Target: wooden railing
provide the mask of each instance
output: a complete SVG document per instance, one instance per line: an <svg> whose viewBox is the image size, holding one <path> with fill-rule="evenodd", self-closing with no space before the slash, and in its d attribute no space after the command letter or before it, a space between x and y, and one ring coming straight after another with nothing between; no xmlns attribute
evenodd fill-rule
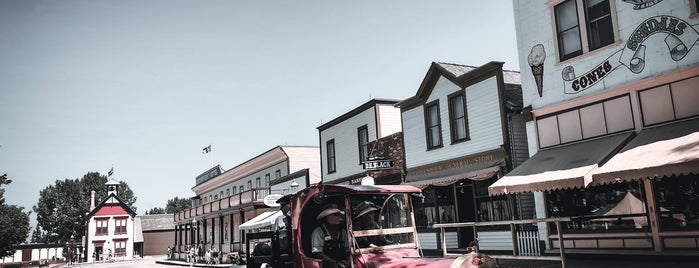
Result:
<svg viewBox="0 0 699 268"><path fill-rule="evenodd" d="M257 188L233 195L229 197L213 201L190 209L175 213L174 216L175 221L189 220L194 217L217 211L223 209L240 206L251 204L257 202L262 202L264 198L268 195L269 191L267 188Z"/></svg>
<svg viewBox="0 0 699 268"><path fill-rule="evenodd" d="M517 225L544 223L554 223L557 230L558 241L563 241L563 233L561 227L561 222L569 222L572 220L568 217L562 218L547 218L524 220L485 222L448 223L442 224L435 224L431 227L440 229L443 256L460 256L461 254L448 253L445 237L445 228L472 227L474 236L478 242L478 227L489 226L510 226L511 236L513 248L512 255L490 255L496 259L519 259L540 260L561 261L562 268L566 268L565 248L564 243L560 243L559 256L542 256L539 251L537 252L533 250L533 246L529 244L531 241L519 239L520 233L517 229ZM478 246L473 250L478 251ZM536 234L536 237L541 237L540 235ZM524 242L524 246L519 244ZM532 236L531 233L526 236Z"/></svg>

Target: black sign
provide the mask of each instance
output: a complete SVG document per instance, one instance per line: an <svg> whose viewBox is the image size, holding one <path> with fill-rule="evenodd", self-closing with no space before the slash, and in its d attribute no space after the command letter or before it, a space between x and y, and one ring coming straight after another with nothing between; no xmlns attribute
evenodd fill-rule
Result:
<svg viewBox="0 0 699 268"><path fill-rule="evenodd" d="M393 168L394 164L392 160L368 160L363 163L364 170L376 170L389 169Z"/></svg>
<svg viewBox="0 0 699 268"><path fill-rule="evenodd" d="M209 180L210 179L215 177L221 174L220 164L208 170L200 175L196 177L196 185L198 185Z"/></svg>

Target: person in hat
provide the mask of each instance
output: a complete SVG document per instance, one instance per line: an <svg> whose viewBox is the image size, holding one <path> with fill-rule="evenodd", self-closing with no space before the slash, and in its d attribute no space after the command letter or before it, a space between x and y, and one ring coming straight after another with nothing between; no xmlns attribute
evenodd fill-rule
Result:
<svg viewBox="0 0 699 268"><path fill-rule="evenodd" d="M375 220L375 214L378 209L372 202L364 201L354 206L353 213L354 214L353 221L353 230L356 231L381 229L380 225ZM370 236L368 237L357 237L356 239L358 244L361 248L381 246L393 243L384 236Z"/></svg>
<svg viewBox="0 0 699 268"><path fill-rule="evenodd" d="M342 268L349 267L348 258L350 253L347 233L341 225L342 216L341 211L336 204L326 204L318 215L317 220L321 221L320 226L316 227L312 233L312 253L318 258L323 259L323 268Z"/></svg>
<svg viewBox="0 0 699 268"><path fill-rule="evenodd" d="M290 247L289 235L288 230L289 232L290 210L290 201L291 195L286 195L277 200L280 205L280 211L282 211L282 215L278 216L275 220L273 230L278 232L279 238L279 247L282 252L287 252Z"/></svg>

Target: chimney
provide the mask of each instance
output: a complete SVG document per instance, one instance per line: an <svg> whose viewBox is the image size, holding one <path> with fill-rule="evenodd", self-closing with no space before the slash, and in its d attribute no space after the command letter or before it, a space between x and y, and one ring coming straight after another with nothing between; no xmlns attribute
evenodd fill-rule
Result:
<svg viewBox="0 0 699 268"><path fill-rule="evenodd" d="M96 192L94 191L95 190L91 191L91 196L90 211L94 210L95 206L95 196Z"/></svg>

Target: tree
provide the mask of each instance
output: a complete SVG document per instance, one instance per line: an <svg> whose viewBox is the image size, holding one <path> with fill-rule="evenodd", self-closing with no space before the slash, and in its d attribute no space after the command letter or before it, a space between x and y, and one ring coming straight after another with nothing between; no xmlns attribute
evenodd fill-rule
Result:
<svg viewBox="0 0 699 268"><path fill-rule="evenodd" d="M159 207L155 207L146 212L146 215L163 214L165 214L165 210L164 209Z"/></svg>
<svg viewBox="0 0 699 268"><path fill-rule="evenodd" d="M4 173L0 178L0 259L14 254L15 252L14 245L19 244L25 241L29 232L29 213L23 212L23 207L5 204L3 185L9 184L12 182Z"/></svg>
<svg viewBox="0 0 699 268"><path fill-rule="evenodd" d="M91 191L96 191L95 205L97 205L107 198L107 193L105 184L108 180L106 176L101 175L96 172L91 172L78 179L74 179L56 180L55 185L51 185L40 191L39 203L32 208L37 214L37 221L39 226L45 231L44 242L49 243L54 243L62 241L69 241L81 237L85 234L86 220L85 216L89 213ZM118 189L117 197L136 212L136 208L132 205L137 201L133 192L126 183L122 181Z"/></svg>
<svg viewBox="0 0 699 268"><path fill-rule="evenodd" d="M168 200L165 209L165 213L171 214L172 213L176 213L191 208L191 202L189 199L176 197L175 198Z"/></svg>
<svg viewBox="0 0 699 268"><path fill-rule="evenodd" d="M30 243L43 243L44 241L44 236L40 226L38 225L37 225L32 232L32 234L30 238Z"/></svg>

